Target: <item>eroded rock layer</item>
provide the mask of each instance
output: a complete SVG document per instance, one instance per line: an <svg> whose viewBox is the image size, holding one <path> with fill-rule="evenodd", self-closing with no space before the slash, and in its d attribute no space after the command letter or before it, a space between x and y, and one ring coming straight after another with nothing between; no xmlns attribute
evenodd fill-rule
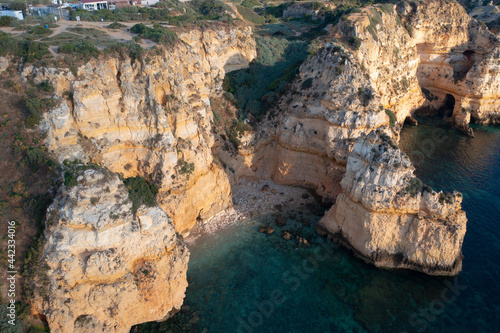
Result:
<svg viewBox="0 0 500 333"><path fill-rule="evenodd" d="M224 156L224 162L236 170L237 176L254 177L260 179L272 179L278 183L311 188L325 198L334 199L340 192L339 182L344 174L348 156L356 138L377 128L383 128L390 136L389 118L381 107L378 99L370 94L370 82L363 74L352 55L347 49L339 44L329 43L313 57L301 66L299 77L289 86L289 92L282 97L277 107L259 127L257 131L242 139L243 147L237 156Z"/></svg>
<svg viewBox="0 0 500 333"><path fill-rule="evenodd" d="M460 6L436 0L409 7L412 13L404 13L405 3L398 7L389 5L365 8L359 13L352 14L331 31L329 37L338 37L337 41L329 42L301 66L299 77L291 83L289 90L255 133L244 138L240 155L221 154L238 176L261 178L271 178L277 183L308 187L335 203L318 225L318 232L339 240L353 249L357 254L379 266L409 268L436 275L454 275L460 271L462 258L461 248L466 229L466 215L461 209L461 196L457 193L437 193L420 182L413 174L414 169L407 157L396 147L400 125L412 112L425 106L432 107L432 103L423 96L431 90L420 89L422 71L429 71L429 76L434 75L437 64L426 67L422 63L423 53L418 52L430 34L440 35L433 49L442 48L447 64L457 44L467 43L491 50L497 40L467 16ZM426 7L437 9L440 5L454 16L451 20L455 29L446 34L441 23L432 18L425 22ZM469 84L471 88L479 89L481 77ZM459 112L448 115L458 125ZM454 89L462 83L449 79ZM463 65L457 65L453 73L461 72ZM465 29L457 22L466 22ZM463 130L469 128L466 119Z"/></svg>
<svg viewBox="0 0 500 333"><path fill-rule="evenodd" d="M47 146L61 161L79 159L85 161L91 160L127 177L139 175L152 179L160 185L159 204L173 220L178 232L187 233L198 218L205 219L230 206L231 200L229 181L220 166L213 162L211 149L214 139L210 124L212 119L209 96L220 87L226 72L244 67L256 56L255 42L251 37L251 29L244 27L215 26L207 29L196 29L178 34L182 41L168 49L158 48L158 56L150 56L142 60L113 57L92 61L79 68L77 77L67 70L26 68L22 76L33 78L36 82L49 79L56 89L55 96L60 102L59 106L48 113L42 128L48 133Z"/></svg>
<svg viewBox="0 0 500 333"><path fill-rule="evenodd" d="M462 196L458 193L438 193L423 184L413 174L414 168L407 156L397 148L391 138L372 131L366 138L358 139L352 152L349 157L346 173L341 183L343 191L337 198L335 205L321 220L316 227L319 234L327 234L354 249L355 253L379 266L394 268L410 268L430 274L443 275L453 275L460 271L462 258L461 248L466 229L466 216L461 207Z"/></svg>
<svg viewBox="0 0 500 333"><path fill-rule="evenodd" d="M117 175L106 169L99 170L91 168L77 172L78 185L69 189L62 185L53 204L49 207L43 258L48 267L46 284L38 291L39 296L35 301L35 309L46 317L51 332L128 332L132 326L147 321L166 319L172 310L181 308L187 285L186 275L189 253L183 241L177 234L170 218L158 207L140 207L134 217L127 189Z"/></svg>
<svg viewBox="0 0 500 333"><path fill-rule="evenodd" d="M500 99L497 92L500 84L498 73L500 62L498 50L500 43L497 37L488 31L484 25L469 16L462 6L453 1L434 0L430 1L401 1L398 5L388 4L364 8L361 12L349 15L339 24L331 29L331 34L344 42L353 46L355 55L360 65L369 76L375 91L379 96L383 105L396 113L399 122L418 109L424 113L439 113L454 122L459 129L471 134L468 124L473 120L480 123L498 123L500 118Z"/></svg>

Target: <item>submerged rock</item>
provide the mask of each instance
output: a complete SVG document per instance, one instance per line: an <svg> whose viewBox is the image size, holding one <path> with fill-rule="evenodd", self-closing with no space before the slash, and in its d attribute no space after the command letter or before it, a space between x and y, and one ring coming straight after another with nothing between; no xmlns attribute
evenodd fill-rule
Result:
<svg viewBox="0 0 500 333"><path fill-rule="evenodd" d="M292 234L289 231L285 230L282 233L282 238L286 240L290 240L292 238Z"/></svg>
<svg viewBox="0 0 500 333"><path fill-rule="evenodd" d="M286 217L280 215L278 216L277 216L275 220L275 224L280 227L286 225L287 219Z"/></svg>
<svg viewBox="0 0 500 333"><path fill-rule="evenodd" d="M275 230L271 227L267 226L262 226L259 228L259 232L261 233L265 233L270 234L274 233Z"/></svg>
<svg viewBox="0 0 500 333"><path fill-rule="evenodd" d="M310 246L309 242L307 241L308 240L302 237L297 235L295 238L297 242L299 245Z"/></svg>

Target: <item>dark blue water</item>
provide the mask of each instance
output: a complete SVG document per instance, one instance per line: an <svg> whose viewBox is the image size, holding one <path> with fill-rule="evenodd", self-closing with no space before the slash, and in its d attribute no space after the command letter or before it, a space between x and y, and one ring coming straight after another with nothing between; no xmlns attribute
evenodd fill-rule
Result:
<svg viewBox="0 0 500 333"><path fill-rule="evenodd" d="M400 147L410 155L417 168L417 175L437 190L460 190L464 195L463 205L469 220L463 248L464 255L463 270L457 279L432 277L410 271L377 269L355 258L346 250L324 240L313 233L313 225L320 218L303 213L313 224L309 229L290 219L284 229L292 230L311 241L312 247L299 246L294 240L282 240L280 228L272 235L258 233L258 226L266 222L264 217L227 228L212 236L204 237L192 248L188 272L189 285L183 310L164 323L150 323L138 326L132 331L149 332L454 332L498 332L500 328L500 226L499 222L500 204L500 127L474 127L476 139L465 138L437 120L425 119L419 126L403 130Z"/></svg>

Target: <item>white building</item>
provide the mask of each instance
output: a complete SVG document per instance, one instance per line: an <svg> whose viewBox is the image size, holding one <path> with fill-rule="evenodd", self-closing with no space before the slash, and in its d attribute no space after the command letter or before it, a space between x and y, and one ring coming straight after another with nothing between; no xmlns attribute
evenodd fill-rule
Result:
<svg viewBox="0 0 500 333"><path fill-rule="evenodd" d="M151 6L159 2L159 0L139 0L141 1L137 1L137 3L142 5L145 6Z"/></svg>
<svg viewBox="0 0 500 333"><path fill-rule="evenodd" d="M87 10L91 11L95 10L106 9L108 8L108 3L107 1L89 0L80 0L81 8Z"/></svg>
<svg viewBox="0 0 500 333"><path fill-rule="evenodd" d="M23 14L21 10L0 10L0 16L8 16L17 18L18 20L22 20L24 19Z"/></svg>

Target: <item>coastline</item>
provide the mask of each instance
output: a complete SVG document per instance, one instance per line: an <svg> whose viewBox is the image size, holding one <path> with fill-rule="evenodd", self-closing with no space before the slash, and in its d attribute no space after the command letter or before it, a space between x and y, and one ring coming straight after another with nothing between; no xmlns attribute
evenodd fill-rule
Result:
<svg viewBox="0 0 500 333"><path fill-rule="evenodd" d="M267 216L271 217L281 215L292 214L302 211L307 211L318 214L324 210L313 194L308 190L303 188L286 185L280 185L275 183L271 180L262 180L258 181L246 179L241 179L237 184L233 185L233 207L227 209L204 221L198 222L188 235L184 239L188 246L193 246L199 238L205 235L213 234L222 229L241 222L249 218L257 218Z"/></svg>

